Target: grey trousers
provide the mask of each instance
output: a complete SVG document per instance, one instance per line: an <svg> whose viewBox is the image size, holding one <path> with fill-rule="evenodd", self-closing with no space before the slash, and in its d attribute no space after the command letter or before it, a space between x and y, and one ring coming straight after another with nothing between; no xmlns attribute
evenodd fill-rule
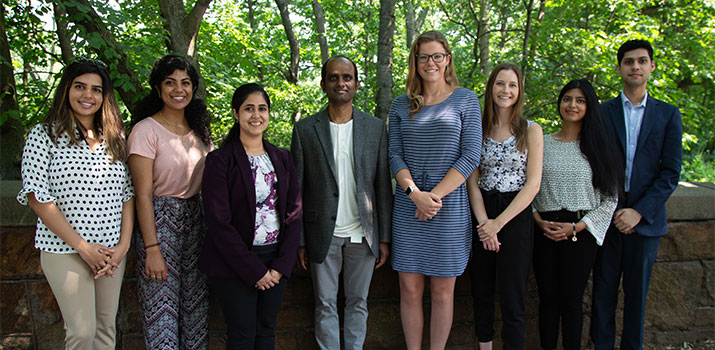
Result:
<svg viewBox="0 0 715 350"><path fill-rule="evenodd" d="M364 239L359 243L350 243L349 238L343 238L333 237L327 256L321 264L310 262L316 304L315 313L315 336L320 349L327 350L341 349L340 344L340 329L337 305L337 299L339 284L339 276L342 269L343 275L345 300L344 319L344 350L362 349L366 334L366 324L368 315L367 298L375 263L375 258Z"/></svg>

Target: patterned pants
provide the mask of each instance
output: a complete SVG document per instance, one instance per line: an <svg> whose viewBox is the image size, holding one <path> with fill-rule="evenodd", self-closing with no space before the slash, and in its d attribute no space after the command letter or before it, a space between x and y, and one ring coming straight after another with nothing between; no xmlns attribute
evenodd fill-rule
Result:
<svg viewBox="0 0 715 350"><path fill-rule="evenodd" d="M167 281L155 281L145 276L146 253L141 233L136 231L137 273L140 307L144 330L146 350L163 350L208 349L208 289L205 275L197 269L197 264L205 230L201 197L197 195L188 199L182 199L171 197L153 197L156 229L161 251L168 267Z"/></svg>

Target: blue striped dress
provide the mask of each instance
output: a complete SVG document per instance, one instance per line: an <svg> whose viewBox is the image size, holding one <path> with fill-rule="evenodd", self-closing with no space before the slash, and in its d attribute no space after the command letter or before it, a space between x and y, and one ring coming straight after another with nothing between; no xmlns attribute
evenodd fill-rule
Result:
<svg viewBox="0 0 715 350"><path fill-rule="evenodd" d="M388 140L390 165L393 175L405 167L409 170L417 186L423 191L429 191L439 183L450 168L454 168L467 178L479 164L482 136L480 104L476 95L468 89L459 88L443 102L425 107L411 118L408 114L408 98L404 94L395 99L390 107ZM394 200L392 228L392 266L396 271L422 274L427 276L452 277L461 275L466 268L471 247L472 234L470 208L465 184L463 184L442 199L442 208L431 220L421 221L415 217L416 206L398 186Z"/></svg>

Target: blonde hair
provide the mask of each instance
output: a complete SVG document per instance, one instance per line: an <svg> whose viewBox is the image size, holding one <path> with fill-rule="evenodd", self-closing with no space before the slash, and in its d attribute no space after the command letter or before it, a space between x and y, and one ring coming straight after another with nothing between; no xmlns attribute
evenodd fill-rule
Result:
<svg viewBox="0 0 715 350"><path fill-rule="evenodd" d="M524 102L524 81L522 71L518 65L511 63L503 63L496 66L491 72L486 85L484 110L482 116L483 139L485 139L498 124L498 118L496 114L495 102L493 98L493 89L498 73L503 70L511 70L516 74L519 86L517 100L512 107L511 114L509 120L510 126L510 130L516 139L516 147L523 154L526 148L528 123L522 116L522 110Z"/></svg>
<svg viewBox="0 0 715 350"><path fill-rule="evenodd" d="M422 95L423 82L421 77L417 72L417 62L416 55L419 53L420 45L429 42L438 42L442 44L446 52L451 57L445 71L445 81L452 87L459 87L459 82L455 72L454 63L449 45L445 36L440 31L432 30L423 33L416 38L412 44L409 56L408 74L406 86L406 94L409 100L408 110L410 117L419 112L424 106L424 99Z"/></svg>

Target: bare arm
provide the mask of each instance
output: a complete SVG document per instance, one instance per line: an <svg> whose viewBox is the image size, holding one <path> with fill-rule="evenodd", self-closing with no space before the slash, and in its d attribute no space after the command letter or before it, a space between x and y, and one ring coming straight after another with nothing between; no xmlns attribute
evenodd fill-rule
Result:
<svg viewBox="0 0 715 350"><path fill-rule="evenodd" d="M466 184L471 208L478 223L486 222L488 218L485 207L483 198L480 190L478 186L480 173L478 168L477 167L469 177ZM484 248L486 250L498 252L500 244L496 236L481 240Z"/></svg>
<svg viewBox="0 0 715 350"><path fill-rule="evenodd" d="M154 244L159 243L156 232L155 219L152 199L153 189L153 159L148 158L133 154L129 158L129 164L134 184L136 199L136 209L138 221L142 236L145 246L152 246L146 250L146 265L145 272L148 277L156 276L157 280L165 280L168 270L166 263L161 253L159 246ZM143 247L137 247L137 249L146 249Z"/></svg>
<svg viewBox="0 0 715 350"><path fill-rule="evenodd" d="M35 193L31 192L27 194L29 205L37 215L48 228L52 232L78 252L80 256L88 265L95 274L99 271L106 265L107 256L101 251L114 252L114 249L110 249L102 245L85 241L71 226L54 202L42 203L36 200Z"/></svg>

